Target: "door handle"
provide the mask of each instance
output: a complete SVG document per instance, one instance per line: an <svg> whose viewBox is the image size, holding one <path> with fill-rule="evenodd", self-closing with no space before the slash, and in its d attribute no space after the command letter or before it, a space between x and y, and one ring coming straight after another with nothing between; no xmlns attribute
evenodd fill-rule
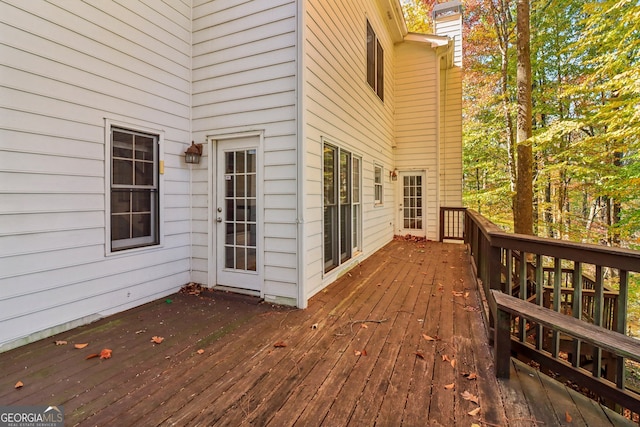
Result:
<svg viewBox="0 0 640 427"><path fill-rule="evenodd" d="M221 217L217 217L216 221L219 223L223 223L221 222L223 221Z"/></svg>

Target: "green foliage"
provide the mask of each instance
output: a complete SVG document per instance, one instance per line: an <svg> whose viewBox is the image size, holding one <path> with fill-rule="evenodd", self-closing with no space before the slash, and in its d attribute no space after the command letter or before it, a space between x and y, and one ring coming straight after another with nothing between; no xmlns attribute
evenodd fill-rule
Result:
<svg viewBox="0 0 640 427"><path fill-rule="evenodd" d="M579 1L575 0L531 0L531 38L533 85L533 113L534 135L532 139L536 164L534 176L538 234L573 240L640 248L640 3L628 0ZM510 15L515 16L515 1L466 0L465 5L464 33L465 71L464 94L464 202L501 225L509 224L513 193L510 189L507 150L507 129L500 94L500 70L499 19L503 17L507 34L511 31ZM514 83L515 69L508 68L507 95L511 115L515 90ZM514 49L510 39L507 53L510 64L514 64ZM501 15L495 12L502 6L509 8Z"/></svg>

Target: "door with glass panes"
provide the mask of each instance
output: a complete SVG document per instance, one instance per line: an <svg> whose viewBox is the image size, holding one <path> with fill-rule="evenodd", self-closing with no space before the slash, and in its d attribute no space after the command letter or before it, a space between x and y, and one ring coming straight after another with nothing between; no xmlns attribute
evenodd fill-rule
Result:
<svg viewBox="0 0 640 427"><path fill-rule="evenodd" d="M258 204L261 178L258 172L258 136L217 141L216 194L216 206L214 214L214 225L216 229L216 238L217 284L244 290L259 292L261 288L260 254L259 225L261 221Z"/></svg>
<svg viewBox="0 0 640 427"><path fill-rule="evenodd" d="M398 207L398 234L402 235L425 236L426 232L424 195L425 193L425 172L417 171L419 172L399 172L398 181L399 206Z"/></svg>

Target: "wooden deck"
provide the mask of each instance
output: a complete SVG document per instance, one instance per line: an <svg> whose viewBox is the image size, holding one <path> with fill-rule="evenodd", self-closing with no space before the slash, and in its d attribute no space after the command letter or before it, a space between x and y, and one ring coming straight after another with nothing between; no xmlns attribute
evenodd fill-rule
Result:
<svg viewBox="0 0 640 427"><path fill-rule="evenodd" d="M199 295L181 293L0 355L0 405L63 405L67 425L210 425L333 426L356 425L405 426L469 426L474 423L491 426L572 425L626 425L624 419L516 361L510 381L497 381L478 305L478 298L464 245L427 242L393 241L311 300L306 311L277 307L246 297L206 290ZM106 348L113 350L110 359L85 358ZM151 343L152 336L165 337L161 344ZM84 349L73 348L77 343L89 343ZM25 386L13 388L19 380ZM53 344L64 339L66 345ZM475 416L468 413L480 408Z"/></svg>

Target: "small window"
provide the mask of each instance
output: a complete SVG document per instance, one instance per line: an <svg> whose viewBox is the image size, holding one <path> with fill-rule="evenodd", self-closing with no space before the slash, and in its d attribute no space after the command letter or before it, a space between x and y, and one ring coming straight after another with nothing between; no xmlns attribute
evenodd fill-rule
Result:
<svg viewBox="0 0 640 427"><path fill-rule="evenodd" d="M118 128L111 128L110 146L111 144L110 210L111 250L115 251L159 244L159 167L159 139L158 135L149 134Z"/></svg>
<svg viewBox="0 0 640 427"><path fill-rule="evenodd" d="M374 205L383 205L383 181L382 183L383 170L382 166L374 163Z"/></svg>
<svg viewBox="0 0 640 427"><path fill-rule="evenodd" d="M376 93L381 100L384 100L384 53L382 46L373 29L368 20L367 22L367 81L370 86Z"/></svg>

